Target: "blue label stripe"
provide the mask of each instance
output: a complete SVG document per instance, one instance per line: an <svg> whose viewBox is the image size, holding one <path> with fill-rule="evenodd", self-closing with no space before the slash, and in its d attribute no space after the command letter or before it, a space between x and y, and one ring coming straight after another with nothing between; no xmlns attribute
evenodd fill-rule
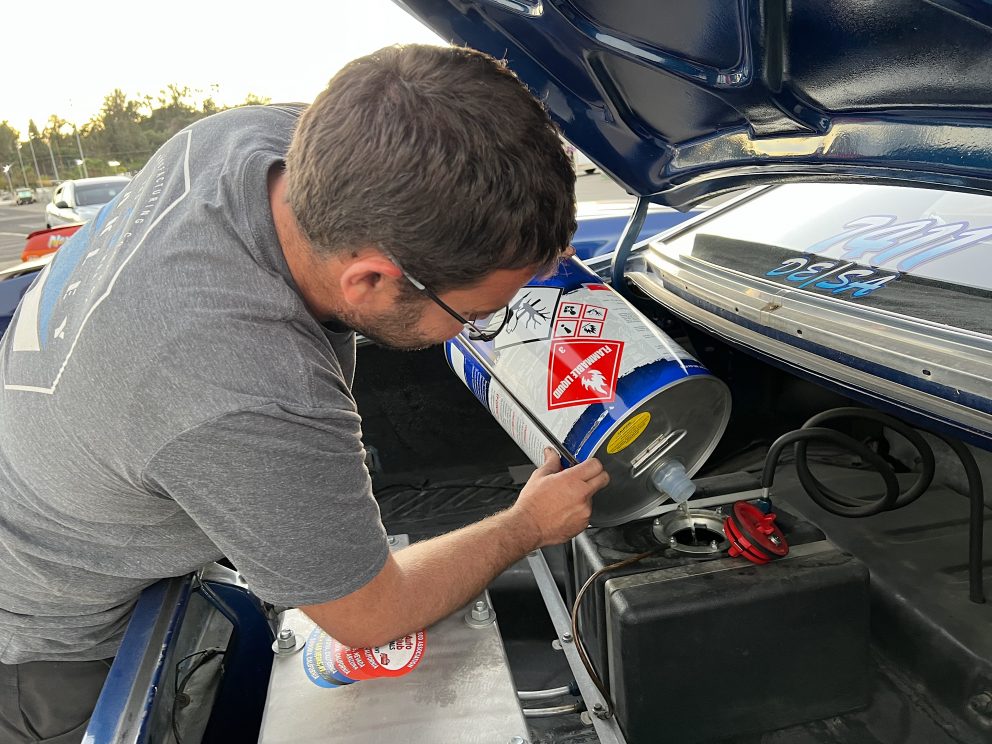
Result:
<svg viewBox="0 0 992 744"><path fill-rule="evenodd" d="M459 376L463 376L467 386L479 401L491 412L489 404L489 390L492 378L488 371L468 352L460 341L450 340L445 343L445 354L449 365ZM457 347L461 353L464 360L464 366L462 370L455 369L455 363L452 357L452 347Z"/></svg>
<svg viewBox="0 0 992 744"><path fill-rule="evenodd" d="M662 360L637 368L618 380L615 400L607 404L598 403L589 405L580 416L565 438L564 445L580 462L589 458L596 447L609 430L642 404L649 397L673 383L691 376L711 375L706 369L693 360Z"/></svg>

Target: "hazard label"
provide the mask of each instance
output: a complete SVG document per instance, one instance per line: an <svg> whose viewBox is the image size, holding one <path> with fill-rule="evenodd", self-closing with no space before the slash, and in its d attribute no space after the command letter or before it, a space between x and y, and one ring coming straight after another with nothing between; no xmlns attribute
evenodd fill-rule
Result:
<svg viewBox="0 0 992 744"><path fill-rule="evenodd" d="M511 302L508 308L509 315L505 327L494 339L494 346L497 350L520 344L547 339L552 335L557 304L562 292L559 288L525 286Z"/></svg>
<svg viewBox="0 0 992 744"><path fill-rule="evenodd" d="M579 324L579 330L577 335L581 337L590 337L597 338L602 335L603 323L598 321L583 320Z"/></svg>
<svg viewBox="0 0 992 744"><path fill-rule="evenodd" d="M607 310L606 308L594 305L586 305L584 309L583 316L584 319L596 320L601 321L605 320L607 314Z"/></svg>
<svg viewBox="0 0 992 744"><path fill-rule="evenodd" d="M570 318L578 319L582 316L583 304L572 302L564 302L560 304L557 317L565 319Z"/></svg>
<svg viewBox="0 0 992 744"><path fill-rule="evenodd" d="M575 337L579 328L580 322L576 320L557 320L555 326L554 337Z"/></svg>
<svg viewBox="0 0 992 744"><path fill-rule="evenodd" d="M547 404L549 410L584 404L600 402L610 402L615 398L618 373L624 345L621 341L596 340L569 340L552 343L549 361Z"/></svg>

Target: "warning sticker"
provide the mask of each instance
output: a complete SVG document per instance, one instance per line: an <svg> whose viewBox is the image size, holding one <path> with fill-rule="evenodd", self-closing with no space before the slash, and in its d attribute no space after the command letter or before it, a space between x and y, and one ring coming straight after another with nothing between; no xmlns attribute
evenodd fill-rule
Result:
<svg viewBox="0 0 992 744"><path fill-rule="evenodd" d="M557 320L555 326L554 337L572 337L576 336L580 323L576 320Z"/></svg>
<svg viewBox="0 0 992 744"><path fill-rule="evenodd" d="M304 670L314 684L324 687L336 687L367 679L404 676L417 667L423 658L426 646L426 632L422 631L402 637L382 646L355 649L345 646L316 627L308 638L303 657Z"/></svg>
<svg viewBox="0 0 992 744"><path fill-rule="evenodd" d="M602 335L603 327L603 322L584 320L580 322L578 336L583 337L593 337L597 338Z"/></svg>
<svg viewBox="0 0 992 744"><path fill-rule="evenodd" d="M608 312L606 308L594 305L586 305L583 314L583 318L593 320L604 321Z"/></svg>
<svg viewBox="0 0 992 744"><path fill-rule="evenodd" d="M506 325L494 340L494 349L500 349L521 344L551 338L556 310L562 290L554 287L539 287L525 286L514 298L508 307L509 316Z"/></svg>
<svg viewBox="0 0 992 744"><path fill-rule="evenodd" d="M634 416L618 428L609 441L606 448L608 454L615 454L623 450L635 441L644 432L651 420L651 416L650 412L643 412Z"/></svg>
<svg viewBox="0 0 992 744"><path fill-rule="evenodd" d="M588 340L569 340L552 343L548 367L547 410L583 404L612 401L615 397L619 366L623 351L624 343L620 341Z"/></svg>
<svg viewBox="0 0 992 744"><path fill-rule="evenodd" d="M571 302L562 302L558 311L558 318L571 318L578 319L582 316L583 308L583 304Z"/></svg>

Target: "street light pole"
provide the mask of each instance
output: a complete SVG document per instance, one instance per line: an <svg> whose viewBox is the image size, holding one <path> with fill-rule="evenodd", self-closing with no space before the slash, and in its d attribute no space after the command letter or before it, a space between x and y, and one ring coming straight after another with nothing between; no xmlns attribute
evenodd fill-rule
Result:
<svg viewBox="0 0 992 744"><path fill-rule="evenodd" d="M36 155L33 146L33 140L29 133L29 146L31 150L34 166L36 178L36 184L39 188L41 185L40 180L41 176Z"/></svg>
<svg viewBox="0 0 992 744"><path fill-rule="evenodd" d="M20 164L25 185L26 188L30 188L26 172L21 155L21 143L18 141L16 144L17 153Z"/></svg>
<svg viewBox="0 0 992 744"><path fill-rule="evenodd" d="M86 167L85 158L81 145L81 141L79 136L78 129L75 124L73 124L75 135L80 156L83 177L88 178L88 171Z"/></svg>
<svg viewBox="0 0 992 744"><path fill-rule="evenodd" d="M57 183L60 180L56 163L53 152L51 146L51 141L50 136L46 141L49 151L54 173L54 178Z"/></svg>

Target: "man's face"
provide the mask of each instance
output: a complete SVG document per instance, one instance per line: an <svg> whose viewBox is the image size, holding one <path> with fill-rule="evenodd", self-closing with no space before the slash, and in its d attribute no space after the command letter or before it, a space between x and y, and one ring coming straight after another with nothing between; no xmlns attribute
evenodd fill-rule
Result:
<svg viewBox="0 0 992 744"><path fill-rule="evenodd" d="M463 330L462 324L424 294L415 290L404 277L399 277L393 304L377 313L338 312L337 319L376 343L385 347L402 350L416 350L439 344L454 337ZM534 276L538 267L521 269L501 269L491 272L471 286L438 293L439 298L450 308L469 321L490 315L506 307L524 284Z"/></svg>

